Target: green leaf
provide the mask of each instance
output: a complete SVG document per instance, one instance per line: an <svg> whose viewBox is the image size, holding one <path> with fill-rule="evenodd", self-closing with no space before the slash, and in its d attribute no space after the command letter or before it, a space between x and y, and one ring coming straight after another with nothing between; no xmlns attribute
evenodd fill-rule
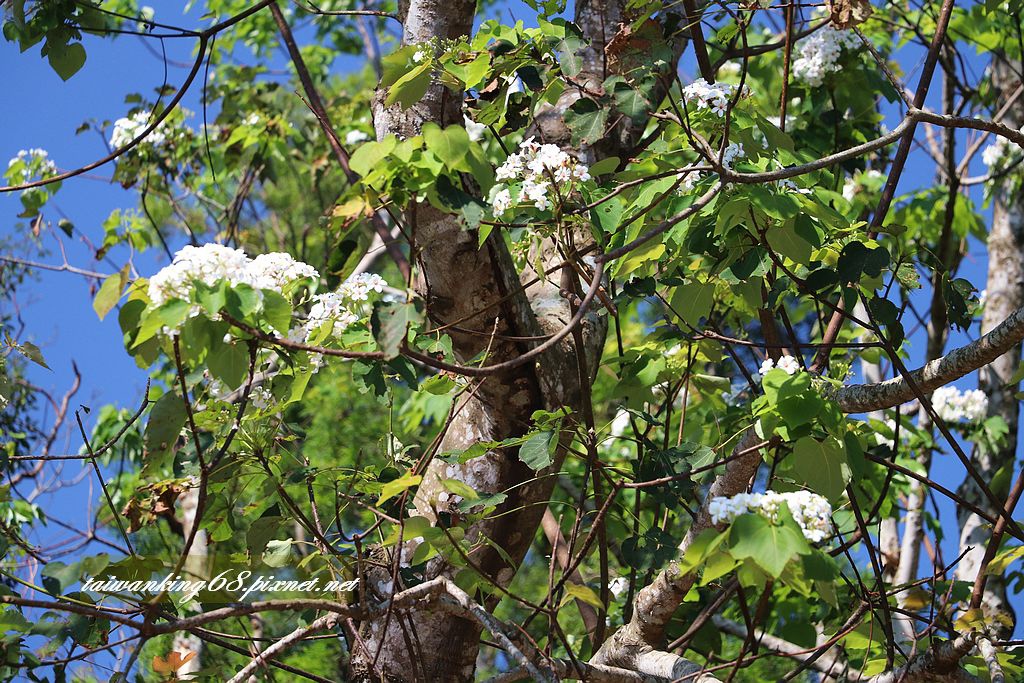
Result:
<svg viewBox="0 0 1024 683"><path fill-rule="evenodd" d="M624 562L629 566L640 571L651 569L659 569L676 555L679 541L661 529L653 528L643 534L626 538L622 543L621 550Z"/></svg>
<svg viewBox="0 0 1024 683"><path fill-rule="evenodd" d="M822 442L810 437L804 437L796 443L789 461L790 472L795 479L833 502L840 500L851 477L851 472L843 446L833 438L827 438Z"/></svg>
<svg viewBox="0 0 1024 683"><path fill-rule="evenodd" d="M427 149L437 156L449 169L456 170L465 166L465 159L468 153L470 141L467 131L462 126L452 125L443 130L435 124L429 122L423 125L422 132Z"/></svg>
<svg viewBox="0 0 1024 683"><path fill-rule="evenodd" d="M390 106L398 102L405 110L421 99L431 84L431 61L425 61L424 63L413 69L397 80L389 89L385 102L385 106Z"/></svg>
<svg viewBox="0 0 1024 683"><path fill-rule="evenodd" d="M553 463L553 455L558 443L558 433L554 431L541 431L530 437L519 449L519 459L536 472Z"/></svg>
<svg viewBox="0 0 1024 683"><path fill-rule="evenodd" d="M59 46L51 45L48 40L49 51L47 56L50 64L53 69L65 82L81 69L86 60L86 51L81 43L74 43Z"/></svg>
<svg viewBox="0 0 1024 683"><path fill-rule="evenodd" d="M42 353L38 346L31 342L26 341L15 347L18 351L20 353L29 360L47 369L50 369L45 361Z"/></svg>
<svg viewBox="0 0 1024 683"><path fill-rule="evenodd" d="M207 363L211 374L232 389L238 388L244 381L248 373L249 361L247 349L241 344L232 343L228 344L222 343L211 349L207 359Z"/></svg>
<svg viewBox="0 0 1024 683"><path fill-rule="evenodd" d="M463 481L455 479L443 479L441 482L442 486L448 491L467 500L476 500L480 497L475 490Z"/></svg>
<svg viewBox="0 0 1024 683"><path fill-rule="evenodd" d="M618 167L620 163L619 157L614 156L610 156L596 162L589 167L589 171L592 176L597 177L605 174L614 172Z"/></svg>
<svg viewBox="0 0 1024 683"><path fill-rule="evenodd" d="M291 547L294 541L290 538L283 540L270 540L267 544L266 549L263 553L262 557L264 564L274 568L286 566L291 556Z"/></svg>
<svg viewBox="0 0 1024 683"><path fill-rule="evenodd" d="M567 35L557 43L555 49L558 56L560 66L563 74L571 78L575 77L582 71L583 65L581 54L584 44L582 40L575 35Z"/></svg>
<svg viewBox="0 0 1024 683"><path fill-rule="evenodd" d="M770 575L776 578L780 576L788 563L798 555L807 554L812 550L801 532L795 528L795 524L774 524L761 516L753 514L744 514L736 518L731 525L730 536L730 553L737 559L750 559Z"/></svg>
<svg viewBox="0 0 1024 683"><path fill-rule="evenodd" d="M671 305L674 312L678 314L683 321L692 327L699 328L699 320L709 314L712 308L715 285L708 283L695 283L681 285L677 287L671 299Z"/></svg>
<svg viewBox="0 0 1024 683"><path fill-rule="evenodd" d="M409 302L389 301L381 301L375 302L371 320L371 329L374 337L387 358L393 358L399 355L400 348L405 339L409 326L421 323L423 319L423 308L420 300L415 299Z"/></svg>
<svg viewBox="0 0 1024 683"><path fill-rule="evenodd" d="M272 290L263 290L263 316L274 329L281 334L287 334L291 326L292 310L292 305L287 299L277 292Z"/></svg>
<svg viewBox="0 0 1024 683"><path fill-rule="evenodd" d="M603 137L608 115L608 110L598 104L595 100L585 97L574 102L564 114L564 119L572 134L572 144L577 145L595 142Z"/></svg>
<svg viewBox="0 0 1024 683"><path fill-rule="evenodd" d="M413 475L412 472L407 472L402 476L383 485L380 496L376 504L378 507L391 498L419 484L422 480L422 475Z"/></svg>
<svg viewBox="0 0 1024 683"><path fill-rule="evenodd" d="M396 136L389 136L380 141L370 141L357 148L350 158L350 168L361 176L366 176L396 148L398 142Z"/></svg>
<svg viewBox="0 0 1024 683"><path fill-rule="evenodd" d="M660 259L666 250L665 244L653 239L641 245L627 254L623 260L619 261L615 276L622 277L627 275L635 270L645 263Z"/></svg>
<svg viewBox="0 0 1024 683"><path fill-rule="evenodd" d="M182 398L172 391L160 397L152 409L144 434L144 441L145 449L150 456L165 453L172 449L186 421L186 410Z"/></svg>
<svg viewBox="0 0 1024 683"><path fill-rule="evenodd" d="M837 269L841 279L845 282L855 282L859 280L862 274L871 277L877 277L890 262L889 252L883 247L868 248L864 243L855 241L847 244L843 249L839 257Z"/></svg>
<svg viewBox="0 0 1024 683"><path fill-rule="evenodd" d="M93 302L93 307L101 321L102 321L118 302L123 292L128 279L128 265L119 272L107 277L101 286Z"/></svg>

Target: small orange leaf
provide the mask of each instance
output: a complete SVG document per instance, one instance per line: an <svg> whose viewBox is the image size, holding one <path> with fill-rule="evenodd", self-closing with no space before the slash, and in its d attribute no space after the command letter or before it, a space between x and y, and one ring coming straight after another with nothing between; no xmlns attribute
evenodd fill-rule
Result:
<svg viewBox="0 0 1024 683"><path fill-rule="evenodd" d="M164 658L153 656L152 666L155 672L163 674L168 674L176 672L192 659L196 656L196 652L190 651L184 654L176 651L173 651Z"/></svg>

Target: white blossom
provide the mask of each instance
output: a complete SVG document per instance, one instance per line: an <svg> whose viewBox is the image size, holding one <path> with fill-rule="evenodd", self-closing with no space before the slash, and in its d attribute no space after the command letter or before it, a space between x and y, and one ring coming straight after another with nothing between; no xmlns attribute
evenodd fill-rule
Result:
<svg viewBox="0 0 1024 683"><path fill-rule="evenodd" d="M852 202L856 196L873 186L878 186L885 175L876 169L869 169L864 171L856 173L853 177L849 177L845 179L842 192L843 196L848 202Z"/></svg>
<svg viewBox="0 0 1024 683"><path fill-rule="evenodd" d="M800 370L800 365L797 359L788 355L784 355L779 361L777 367L791 376Z"/></svg>
<svg viewBox="0 0 1024 683"><path fill-rule="evenodd" d="M932 394L931 401L936 412L945 422L958 422L963 419L972 422L980 422L986 417L988 406L988 397L982 390L970 390L962 392L952 385L937 388Z"/></svg>
<svg viewBox="0 0 1024 683"><path fill-rule="evenodd" d="M500 216L508 211L512 204L512 198L509 189L503 188L495 192L491 201L493 212L496 216Z"/></svg>
<svg viewBox="0 0 1024 683"><path fill-rule="evenodd" d="M575 182L584 182L591 179L589 168L553 144L539 144L531 137L520 144L518 152L512 154L495 170L496 181L503 182L521 183L513 203L510 189L501 185L496 185L491 198L492 207L496 215L501 215L515 204L531 204L539 210L545 210L554 204L557 196L565 197L573 191Z"/></svg>
<svg viewBox="0 0 1024 683"><path fill-rule="evenodd" d="M319 273L312 266L296 260L286 253L277 252L259 255L247 266L250 272L254 282L253 286L260 289L266 289L281 291L290 284L301 279L318 279Z"/></svg>
<svg viewBox="0 0 1024 683"><path fill-rule="evenodd" d="M257 289L268 289L280 291L293 282L305 278L316 280L319 276L318 272L307 264L297 261L286 253L275 253L260 255L255 260L251 259L241 250L213 243L209 243L198 247L187 245L176 253L172 262L150 278L148 292L152 305L159 306L173 299L191 302L193 289L196 283L214 286L223 280L231 285L246 284Z"/></svg>
<svg viewBox="0 0 1024 683"><path fill-rule="evenodd" d="M413 60L415 63L419 63L423 62L426 57L425 51L421 50L417 50L413 56Z"/></svg>
<svg viewBox="0 0 1024 683"><path fill-rule="evenodd" d="M724 167L732 169L735 160L745 157L745 152L742 143L730 143L722 152L722 158L721 162Z"/></svg>
<svg viewBox="0 0 1024 683"><path fill-rule="evenodd" d="M151 123L155 118L152 112L146 111L139 111L129 117L120 118L114 122L110 140L111 147L119 149L125 146L140 135ZM164 120L144 138L144 142L150 145L158 146L166 142L168 129Z"/></svg>
<svg viewBox="0 0 1024 683"><path fill-rule="evenodd" d="M809 542L820 542L829 535L832 509L826 498L814 493L804 490L787 493L769 491L763 494L749 494L743 493L730 497L715 497L709 502L708 511L713 524L729 524L737 517L744 514L757 514L773 522L778 522L778 512L782 503L786 503L794 519L800 527L805 537Z"/></svg>
<svg viewBox="0 0 1024 683"><path fill-rule="evenodd" d="M37 175L43 179L57 174L57 168L54 162L50 160L48 152L41 148L32 148L27 150L23 149L19 151L17 155L9 160L8 167L10 169L19 163L23 165L21 169L21 182L27 182L33 180L33 176Z"/></svg>
<svg viewBox="0 0 1024 683"><path fill-rule="evenodd" d="M730 103L737 93L738 87L727 83L717 82L711 85L704 78L699 78L683 88L683 97L686 102L692 104L699 110L708 109L720 117L724 117L729 107ZM749 94L748 88L744 87L743 96Z"/></svg>
<svg viewBox="0 0 1024 683"><path fill-rule="evenodd" d="M370 139L370 136L365 132L359 129L355 129L350 131L346 134L345 141L346 146L353 146L366 141Z"/></svg>
<svg viewBox="0 0 1024 683"><path fill-rule="evenodd" d="M483 139L487 129L486 125L478 123L474 121L464 114L464 124L470 140L479 142Z"/></svg>
<svg viewBox="0 0 1024 683"><path fill-rule="evenodd" d="M780 358L778 365L775 365L774 361L770 358L765 359L762 364L759 372L762 377L773 369L778 369L782 370L788 374L792 375L801 370L799 362L797 359L789 355L785 355Z"/></svg>
<svg viewBox="0 0 1024 683"><path fill-rule="evenodd" d="M372 292L380 293L387 285L386 281L377 274L362 273L343 282L336 291L319 294L313 297L311 308L304 329L304 337L301 341L308 341L315 331L330 322L332 335L338 336L362 318L363 314L361 303L367 301ZM289 335L298 333L294 329Z"/></svg>
<svg viewBox="0 0 1024 683"><path fill-rule="evenodd" d="M830 26L825 26L798 43L798 58L793 62L792 71L794 78L813 87L821 86L826 75L836 72L840 69L838 62L843 49L850 49L859 45L859 39L854 31L838 30Z"/></svg>

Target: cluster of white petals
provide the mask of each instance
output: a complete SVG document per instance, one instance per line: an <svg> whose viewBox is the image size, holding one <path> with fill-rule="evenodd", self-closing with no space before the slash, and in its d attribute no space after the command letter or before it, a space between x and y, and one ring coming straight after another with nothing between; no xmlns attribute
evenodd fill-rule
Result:
<svg viewBox="0 0 1024 683"><path fill-rule="evenodd" d="M840 68L838 61L844 48L849 49L859 45L859 39L854 31L846 30L838 30L830 26L825 26L798 43L799 55L792 65L793 77L813 87L821 86L827 74L837 72Z"/></svg>
<svg viewBox="0 0 1024 683"><path fill-rule="evenodd" d="M110 142L111 147L117 149L125 146L140 135L154 120L153 112L146 111L139 111L129 117L120 118L114 122ZM167 125L165 120L145 137L144 142L149 145L158 146L164 143L167 138Z"/></svg>
<svg viewBox="0 0 1024 683"><path fill-rule="evenodd" d="M931 402L936 412L945 422L957 422L964 419L970 422L979 422L987 416L988 398L982 390L970 390L962 392L952 385L938 388L932 393Z"/></svg>
<svg viewBox="0 0 1024 683"><path fill-rule="evenodd" d="M339 335L362 318L362 303L368 300L371 292L381 293L387 285L386 281L377 274L364 273L348 279L340 285L336 291L319 294L313 297L309 315L304 326L293 328L289 333L289 338L293 341L306 341L324 324L331 323L333 335Z"/></svg>
<svg viewBox="0 0 1024 683"><path fill-rule="evenodd" d="M320 276L313 266L297 261L285 253L263 254L252 260L240 249L236 249L213 243L209 243L198 247L187 245L176 253L172 262L150 278L148 291L151 302L157 306L174 299L192 302L192 290L197 282L213 287L223 281L231 285L246 284L258 289L282 290L291 283L304 278L315 279Z"/></svg>
<svg viewBox="0 0 1024 683"><path fill-rule="evenodd" d="M586 181L591 178L588 167L553 144L539 144L532 137L520 143L519 152L511 155L496 171L496 181L521 183L514 202L510 188L497 184L492 191L491 204L495 215L502 215L514 205L529 203L541 210L549 209L556 196L564 197L572 193L572 183Z"/></svg>
<svg viewBox="0 0 1024 683"><path fill-rule="evenodd" d="M721 161L722 165L729 169L733 168L735 161L745 157L745 152L742 143L730 143L722 152L722 157Z"/></svg>
<svg viewBox="0 0 1024 683"><path fill-rule="evenodd" d="M995 172L1006 168L1012 164L1017 162L1021 159L1022 151L1019 146L1005 138L1001 137L997 137L994 142L986 146L982 153L982 161L988 168L990 172ZM1024 132L1024 127L1022 127L1020 132Z"/></svg>
<svg viewBox="0 0 1024 683"><path fill-rule="evenodd" d="M794 519L800 527L805 537L809 542L820 542L829 535L832 509L827 499L817 494L803 490L794 492L782 493L771 491L761 494L749 494L743 493L730 497L714 497L709 503L709 513L713 524L729 524L737 517L744 514L757 514L773 522L778 522L778 513L782 503L786 503Z"/></svg>
<svg viewBox="0 0 1024 683"><path fill-rule="evenodd" d="M8 167L9 169L19 163L23 163L23 167L21 171L22 179L25 182L32 180L33 176L37 174L44 178L57 174L57 168L53 161L49 159L49 154L45 149L39 148L32 148L27 150L20 150L17 155L9 160ZM35 170L31 167L35 165Z"/></svg>
<svg viewBox="0 0 1024 683"><path fill-rule="evenodd" d="M699 78L683 88L683 97L686 102L692 104L699 110L708 109L720 117L724 117L736 92L738 87L730 84L718 82L710 85L704 78ZM748 94L745 87L743 95Z"/></svg>
<svg viewBox="0 0 1024 683"><path fill-rule="evenodd" d="M778 369L782 370L788 374L792 375L801 370L800 363L795 357L789 355L785 355L780 358L777 366L771 358L767 358L762 364L759 372L762 377L773 369Z"/></svg>

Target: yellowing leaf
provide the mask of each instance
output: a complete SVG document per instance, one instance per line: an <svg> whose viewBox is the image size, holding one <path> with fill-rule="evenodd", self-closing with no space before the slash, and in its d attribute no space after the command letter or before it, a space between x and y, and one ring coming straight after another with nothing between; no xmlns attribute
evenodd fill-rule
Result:
<svg viewBox="0 0 1024 683"><path fill-rule="evenodd" d="M410 472L408 472L400 477L383 485L380 496L377 502L377 506L381 505L386 501L402 492L419 484L422 480L422 475L414 475Z"/></svg>
<svg viewBox="0 0 1024 683"><path fill-rule="evenodd" d="M594 590L584 585L576 584L568 580L565 584L565 595L560 606L564 606L569 600L576 599L591 605L598 609L603 609L604 606L599 597Z"/></svg>
<svg viewBox="0 0 1024 683"><path fill-rule="evenodd" d="M350 218L362 215L368 217L373 215L373 209L364 197L356 197L334 207L332 211L332 216L336 218Z"/></svg>

